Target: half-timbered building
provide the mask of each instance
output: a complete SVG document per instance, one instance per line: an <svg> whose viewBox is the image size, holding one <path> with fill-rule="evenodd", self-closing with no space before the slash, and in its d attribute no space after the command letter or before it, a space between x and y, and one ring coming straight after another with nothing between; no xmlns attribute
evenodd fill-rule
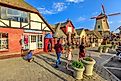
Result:
<svg viewBox="0 0 121 81"><path fill-rule="evenodd" d="M21 54L21 49L22 51L27 50L35 50L34 52L36 53L47 49L47 45L50 40L52 45L52 37L51 35L53 31L51 27L44 19L37 9L33 7L27 3L23 0L0 0L0 56L3 55L10 55ZM46 43L43 42L47 41L46 42Z"/></svg>

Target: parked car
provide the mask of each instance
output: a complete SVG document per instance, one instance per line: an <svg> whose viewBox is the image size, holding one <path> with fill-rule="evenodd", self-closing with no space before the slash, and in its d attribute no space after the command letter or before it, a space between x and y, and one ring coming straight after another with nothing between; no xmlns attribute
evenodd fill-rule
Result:
<svg viewBox="0 0 121 81"><path fill-rule="evenodd" d="M117 51L116 56L117 56L119 61L121 61L121 46L117 46L119 47L115 50Z"/></svg>

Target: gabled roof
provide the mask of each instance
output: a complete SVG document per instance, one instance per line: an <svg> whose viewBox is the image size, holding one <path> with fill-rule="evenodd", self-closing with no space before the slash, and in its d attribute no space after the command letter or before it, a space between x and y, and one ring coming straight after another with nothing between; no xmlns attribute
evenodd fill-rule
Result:
<svg viewBox="0 0 121 81"><path fill-rule="evenodd" d="M44 18L42 16L37 9L30 5L26 2L23 0L0 0L0 5L3 6L12 8L21 10L29 12L37 13L38 15L44 22L49 28L53 33L54 31Z"/></svg>
<svg viewBox="0 0 121 81"><path fill-rule="evenodd" d="M16 8L25 10L33 12L38 12L38 10L24 1L25 0L0 0L0 5L13 7Z"/></svg>
<svg viewBox="0 0 121 81"><path fill-rule="evenodd" d="M102 38L101 34L97 31L93 30L95 31L93 31L96 36L101 39Z"/></svg>
<svg viewBox="0 0 121 81"><path fill-rule="evenodd" d="M67 37L64 33L60 28L61 27L61 23L59 23L55 26L54 24L55 28L55 32L53 36L54 37L60 38L63 37Z"/></svg>
<svg viewBox="0 0 121 81"><path fill-rule="evenodd" d="M76 29L77 34L80 35L84 29L85 28L80 28L82 29Z"/></svg>
<svg viewBox="0 0 121 81"><path fill-rule="evenodd" d="M61 23L61 27L62 27L66 26L69 21L68 21Z"/></svg>
<svg viewBox="0 0 121 81"><path fill-rule="evenodd" d="M61 25L61 27L66 27L66 25L70 22L74 28L74 25L73 25L71 20L68 19L66 22L62 22Z"/></svg>
<svg viewBox="0 0 121 81"><path fill-rule="evenodd" d="M73 37L78 38L79 36L77 33L76 29L74 29L75 36Z"/></svg>
<svg viewBox="0 0 121 81"><path fill-rule="evenodd" d="M88 30L87 32L86 30L86 34L89 35L93 34L94 35L98 38L101 39L102 38L101 34L97 31L93 30L93 31Z"/></svg>

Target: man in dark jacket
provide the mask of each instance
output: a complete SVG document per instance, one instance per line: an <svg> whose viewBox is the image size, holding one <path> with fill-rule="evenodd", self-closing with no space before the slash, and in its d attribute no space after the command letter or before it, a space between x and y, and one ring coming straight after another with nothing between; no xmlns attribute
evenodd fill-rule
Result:
<svg viewBox="0 0 121 81"><path fill-rule="evenodd" d="M54 48L56 52L57 57L56 64L55 68L58 68L58 65L61 64L60 58L62 53L63 48L61 44L60 45L60 40L57 40L57 44L55 44Z"/></svg>

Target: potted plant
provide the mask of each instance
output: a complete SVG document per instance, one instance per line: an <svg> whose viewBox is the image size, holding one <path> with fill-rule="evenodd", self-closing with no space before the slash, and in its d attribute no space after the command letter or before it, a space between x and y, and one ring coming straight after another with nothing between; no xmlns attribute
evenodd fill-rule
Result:
<svg viewBox="0 0 121 81"><path fill-rule="evenodd" d="M99 45L98 50L101 54L103 49L103 48L104 47L100 46Z"/></svg>
<svg viewBox="0 0 121 81"><path fill-rule="evenodd" d="M80 61L81 62L77 61L73 61L72 64L72 66L74 70L74 77L77 79L82 79L83 77L83 73L85 69L82 62Z"/></svg>
<svg viewBox="0 0 121 81"><path fill-rule="evenodd" d="M82 63L83 63L85 67L85 71L84 74L88 76L93 75L93 67L96 62L92 57L86 57L82 59Z"/></svg>
<svg viewBox="0 0 121 81"><path fill-rule="evenodd" d="M106 53L109 51L109 46L104 46L103 48L103 52Z"/></svg>

